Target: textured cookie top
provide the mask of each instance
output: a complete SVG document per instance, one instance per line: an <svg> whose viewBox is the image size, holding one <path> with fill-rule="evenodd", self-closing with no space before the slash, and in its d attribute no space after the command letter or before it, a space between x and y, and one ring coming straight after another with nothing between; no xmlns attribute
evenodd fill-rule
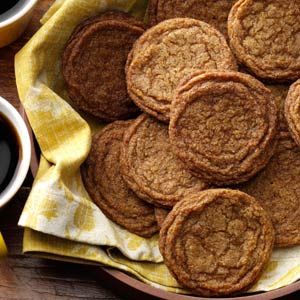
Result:
<svg viewBox="0 0 300 300"><path fill-rule="evenodd" d="M285 115L288 125L290 131L292 136L298 145L300 146L300 80L298 80L291 86L287 97L285 103Z"/></svg>
<svg viewBox="0 0 300 300"><path fill-rule="evenodd" d="M118 121L109 125L93 137L92 147L89 155L85 163L82 168L82 175L83 181L88 192L93 200L107 216L118 224L124 227L135 234L145 237L151 237L158 229L154 213L154 208L137 197L133 191L128 188L119 171L119 160L124 131L130 126L130 121Z"/></svg>
<svg viewBox="0 0 300 300"><path fill-rule="evenodd" d="M119 12L109 12L98 17L86 21L78 25L70 39L63 55L63 74L66 82L69 95L78 108L95 116L105 121L112 121L118 119L125 119L137 113L138 109L131 100L127 93L124 67L125 66L128 54L137 38L144 32L143 24L132 17L126 14Z"/></svg>
<svg viewBox="0 0 300 300"><path fill-rule="evenodd" d="M170 113L170 105L173 98L173 93L175 88L183 77L200 69L236 70L236 63L223 35L208 24L194 19L182 18L177 18L162 22L146 31L137 41L130 56L127 71L127 80L128 92L137 105L146 112L163 121L168 121Z"/></svg>
<svg viewBox="0 0 300 300"><path fill-rule="evenodd" d="M280 138L274 155L265 169L249 182L238 188L257 198L263 207L270 215L274 226L276 235L275 246L282 247L291 246L300 244L300 184L299 180L300 176L300 149L294 142L291 137L286 134L282 134Z"/></svg>
<svg viewBox="0 0 300 300"><path fill-rule="evenodd" d="M223 35L227 37L227 23L228 15L232 6L238 0L196 0L188 0L184 1L180 0L150 0L148 6L148 12L149 22L152 26L158 23L167 19L175 18L180 17L187 17L197 19L205 22L213 26L220 31Z"/></svg>
<svg viewBox="0 0 300 300"><path fill-rule="evenodd" d="M186 171L182 162L173 154L169 142L167 126L146 115L140 115L130 127L124 135L123 148L121 159L121 172L125 180L132 189L143 199L151 203L161 206L172 207L185 196L189 193L202 191L206 186L203 182Z"/></svg>
<svg viewBox="0 0 300 300"><path fill-rule="evenodd" d="M226 295L247 289L257 281L271 254L274 240L274 232L270 218L256 200L248 195L238 191L219 189L211 189L188 197L176 205L167 217L160 232L160 248L166 264L179 283L196 293L207 296L216 295Z"/></svg>
<svg viewBox="0 0 300 300"><path fill-rule="evenodd" d="M240 0L234 6L229 16L228 27L230 43L239 61L246 66L259 77L272 80L293 80L300 78L300 47L299 38L300 24L299 20L300 14L300 1L265 0Z"/></svg>
<svg viewBox="0 0 300 300"><path fill-rule="evenodd" d="M249 75L236 72L209 72L198 75L197 73L189 80L178 87L172 106L172 112L169 130L170 140L174 151L187 165L193 171L206 181L217 184L225 184L241 182L247 180L265 166L273 152L277 125L277 111L275 101L270 90L264 87L264 85Z"/></svg>

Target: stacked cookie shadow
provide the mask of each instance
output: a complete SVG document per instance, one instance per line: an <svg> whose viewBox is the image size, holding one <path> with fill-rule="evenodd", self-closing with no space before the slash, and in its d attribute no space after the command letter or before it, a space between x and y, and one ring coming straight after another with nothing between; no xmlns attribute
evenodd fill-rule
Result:
<svg viewBox="0 0 300 300"><path fill-rule="evenodd" d="M296 34L300 29L299 17L300 3L275 0L205 1L177 1L155 0L149 2L147 26L127 14L119 12L108 12L85 21L75 29L66 46L63 57L63 73L70 98L78 109L91 115L100 121L113 122L93 136L91 151L82 168L82 178L88 193L106 216L131 232L147 238L159 231L160 250L171 273L181 285L200 295L211 296L227 295L247 290L259 279L274 247L285 247L300 244L300 147L300 82L293 83L288 94L289 85L300 77L300 46Z"/></svg>

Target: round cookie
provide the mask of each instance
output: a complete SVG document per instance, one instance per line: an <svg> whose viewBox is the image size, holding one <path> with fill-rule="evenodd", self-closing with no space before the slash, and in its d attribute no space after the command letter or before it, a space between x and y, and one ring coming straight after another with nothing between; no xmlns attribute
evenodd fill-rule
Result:
<svg viewBox="0 0 300 300"><path fill-rule="evenodd" d="M129 15L119 12L109 12L100 16L89 19L78 25L71 36L63 54L63 62L62 67L68 93L71 99L79 109L92 115L104 121L113 121L119 119L126 119L138 113L138 109L131 100L127 92L125 74L124 68L127 60L127 56L137 38L144 32L144 25Z"/></svg>
<svg viewBox="0 0 300 300"><path fill-rule="evenodd" d="M271 92L261 83L252 77L242 73L213 71L204 73L197 73L187 81L183 81L176 91L172 107L172 111L169 129L170 140L174 152L196 176L207 182L218 185L227 185L247 181L267 164L274 151L276 142L277 120L277 108Z"/></svg>
<svg viewBox="0 0 300 300"><path fill-rule="evenodd" d="M126 75L128 92L132 99L142 110L164 122L168 122L170 115L170 107L173 97L173 92L182 78L198 70L206 70L210 69L225 70L236 70L236 63L223 35L210 25L198 20L186 18L176 18L162 22L146 31L136 42L131 53L128 58Z"/></svg>
<svg viewBox="0 0 300 300"><path fill-rule="evenodd" d="M121 173L124 179L132 190L141 198L148 202L158 206L171 207L174 205L188 194L198 192L206 188L206 184L186 171L182 162L173 154L169 142L167 126L144 114L137 118L126 132L124 136L121 158Z"/></svg>
<svg viewBox="0 0 300 300"><path fill-rule="evenodd" d="M211 0L189 0L185 1L179 0L150 0L148 6L148 17L150 25L153 26L162 21L173 18L183 17L187 17L197 19L205 22L213 26L217 29L227 38L227 21L230 10L233 5L237 0L217 0L219 1Z"/></svg>
<svg viewBox="0 0 300 300"><path fill-rule="evenodd" d="M159 246L165 263L172 274L181 285L200 295L207 296L223 296L249 289L258 280L270 257L273 248L274 238L274 230L269 216L254 198L239 191L220 189L212 189L188 196L181 202L176 205L167 217L160 232Z"/></svg>
<svg viewBox="0 0 300 300"><path fill-rule="evenodd" d="M272 220L275 230L275 246L280 247L294 246L300 244L300 184L299 180L300 174L300 148L295 144L290 135L285 132L280 134L279 141L274 155L265 169L250 181L237 188L255 197L269 214Z"/></svg>
<svg viewBox="0 0 300 300"><path fill-rule="evenodd" d="M170 210L163 208L159 207L155 207L155 215L158 226L160 229L162 226L162 225L170 211Z"/></svg>
<svg viewBox="0 0 300 300"><path fill-rule="evenodd" d="M93 200L107 217L131 232L144 237L150 237L158 231L157 224L154 213L154 208L136 196L134 192L128 188L119 171L119 160L124 131L128 129L132 121L117 121L107 126L93 137L92 147L89 155L81 170L84 184L89 194Z"/></svg>
<svg viewBox="0 0 300 300"><path fill-rule="evenodd" d="M291 86L286 99L285 104L285 117L287 121L290 132L292 136L298 145L300 146L300 92L300 80L298 80Z"/></svg>
<svg viewBox="0 0 300 300"><path fill-rule="evenodd" d="M239 0L233 7L229 15L228 24L228 30L231 47L240 63L244 64L247 68L257 76L269 80L278 81L297 80L300 76L300 49L298 35L300 28L299 18L300 16L300 1L266 0Z"/></svg>

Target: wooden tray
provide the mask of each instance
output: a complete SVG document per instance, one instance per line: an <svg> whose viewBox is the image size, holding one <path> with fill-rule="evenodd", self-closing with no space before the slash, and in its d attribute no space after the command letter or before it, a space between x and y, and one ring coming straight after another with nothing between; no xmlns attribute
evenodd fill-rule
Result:
<svg viewBox="0 0 300 300"><path fill-rule="evenodd" d="M173 300L199 300L203 299L236 300L267 300L274 299L288 295L299 290L300 290L300 280L294 283L282 288L268 292L264 292L260 293L245 295L233 297L219 298L206 298L194 296L190 296L168 292L162 290L151 286L140 281L124 272L114 269L102 267L103 271L105 272L117 280L139 291L152 296L156 297L160 299ZM21 115L25 121L28 128L31 140L32 146L32 157L30 167L33 177L35 177L37 173L39 163L39 159L40 151L37 144L33 133L27 118L24 108L21 105L19 110Z"/></svg>

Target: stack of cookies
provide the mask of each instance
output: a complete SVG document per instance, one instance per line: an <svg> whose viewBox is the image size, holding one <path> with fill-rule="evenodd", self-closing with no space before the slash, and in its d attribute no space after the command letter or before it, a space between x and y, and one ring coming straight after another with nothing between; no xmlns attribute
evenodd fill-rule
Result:
<svg viewBox="0 0 300 300"><path fill-rule="evenodd" d="M295 82L289 89L290 84L300 78L300 57L299 30L300 2L275 0L199 1L150 0L147 13L148 25L144 24L121 12L108 12L85 21L75 29L66 46L63 57L63 73L70 99L78 109L95 117L100 121L113 122L94 135L90 153L82 168L83 181L90 196L108 218L135 234L147 238L158 232L160 251L170 272L182 286L197 294L208 296L219 296L237 293L249 289L259 278L270 257L273 247L285 247L300 244L300 128L300 81Z"/></svg>

